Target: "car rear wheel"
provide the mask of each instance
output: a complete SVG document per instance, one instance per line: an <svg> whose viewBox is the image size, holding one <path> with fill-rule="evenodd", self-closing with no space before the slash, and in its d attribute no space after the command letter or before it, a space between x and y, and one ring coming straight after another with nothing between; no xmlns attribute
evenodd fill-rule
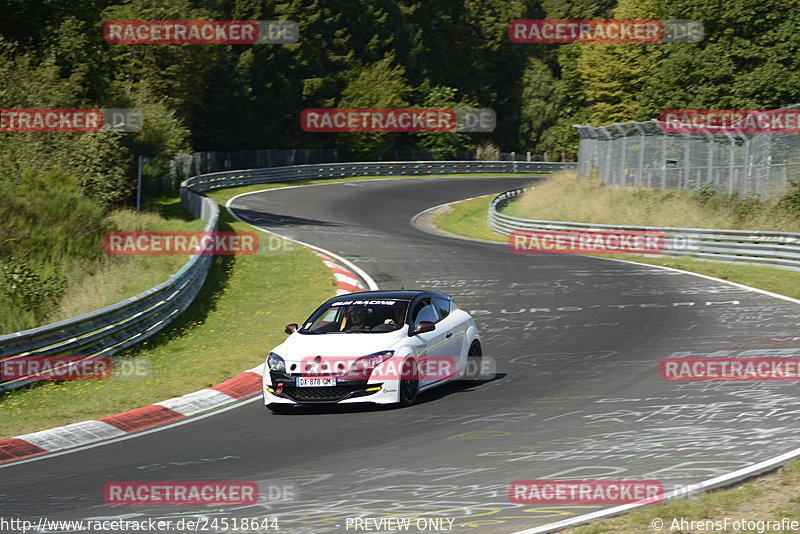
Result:
<svg viewBox="0 0 800 534"><path fill-rule="evenodd" d="M419 392L419 381L417 365L414 360L409 359L404 361L402 365L401 375L401 379L399 387L399 397L401 406L408 406L414 403Z"/></svg>
<svg viewBox="0 0 800 534"><path fill-rule="evenodd" d="M474 382L480 381L482 361L482 353L480 345L478 342L473 342L469 349L467 361L467 368L464 377L467 381Z"/></svg>

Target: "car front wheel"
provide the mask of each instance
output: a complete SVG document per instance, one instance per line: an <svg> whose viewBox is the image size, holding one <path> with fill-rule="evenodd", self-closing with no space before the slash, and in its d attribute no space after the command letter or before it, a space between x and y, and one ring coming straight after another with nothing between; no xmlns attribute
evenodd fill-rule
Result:
<svg viewBox="0 0 800 534"><path fill-rule="evenodd" d="M469 349L467 361L467 368L464 376L465 380L472 382L476 382L480 380L482 363L482 353L481 348L478 342L473 342Z"/></svg>
<svg viewBox="0 0 800 534"><path fill-rule="evenodd" d="M414 403L419 392L419 379L417 365L414 360L409 359L404 361L402 365L401 375L401 379L399 387L399 401L401 406L408 406Z"/></svg>

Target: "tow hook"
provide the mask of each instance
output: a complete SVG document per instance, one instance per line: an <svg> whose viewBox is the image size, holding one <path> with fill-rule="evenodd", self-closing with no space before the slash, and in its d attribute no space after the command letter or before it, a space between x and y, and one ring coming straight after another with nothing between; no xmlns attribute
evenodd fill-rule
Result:
<svg viewBox="0 0 800 534"><path fill-rule="evenodd" d="M276 389L275 387L275 391L276 395L281 395L282 393L284 384L282 383L278 383Z"/></svg>

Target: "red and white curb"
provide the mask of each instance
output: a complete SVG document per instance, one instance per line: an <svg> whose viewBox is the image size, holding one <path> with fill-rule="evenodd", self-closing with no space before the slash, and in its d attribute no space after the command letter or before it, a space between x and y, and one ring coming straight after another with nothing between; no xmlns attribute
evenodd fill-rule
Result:
<svg viewBox="0 0 800 534"><path fill-rule="evenodd" d="M125 412L97 419L70 424L55 428L0 440L0 464L87 445L116 438L157 425L171 422L215 409L260 392L263 373L263 364L218 384L205 389ZM314 246L316 254L332 272L337 282L337 295L369 290L371 279L365 279L350 266L346 260Z"/></svg>
<svg viewBox="0 0 800 534"><path fill-rule="evenodd" d="M325 254L318 252L314 252L332 272L337 282L337 296L344 294L356 292L367 291L368 287L365 282L348 268L331 257Z"/></svg>
<svg viewBox="0 0 800 534"><path fill-rule="evenodd" d="M232 403L239 399L260 392L263 366L259 365L219 384L205 389L132 410L94 420L80 422L10 438L0 439L0 463L18 460L43 454L86 445L118 437L164 423L181 419Z"/></svg>

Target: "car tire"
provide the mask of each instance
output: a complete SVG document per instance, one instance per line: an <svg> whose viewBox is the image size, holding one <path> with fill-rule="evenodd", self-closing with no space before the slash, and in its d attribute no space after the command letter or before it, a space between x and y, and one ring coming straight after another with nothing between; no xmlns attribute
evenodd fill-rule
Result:
<svg viewBox="0 0 800 534"><path fill-rule="evenodd" d="M403 362L401 372L401 380L398 388L399 402L400 406L410 406L415 402L419 391L419 379L418 368L415 360L408 359Z"/></svg>
<svg viewBox="0 0 800 534"><path fill-rule="evenodd" d="M466 366L467 366L464 376L465 380L471 382L476 382L480 380L482 363L482 351L479 343L475 340L470 347L468 354Z"/></svg>
<svg viewBox="0 0 800 534"><path fill-rule="evenodd" d="M267 408L274 414L291 414L293 407L293 405L289 404L275 403L267 404Z"/></svg>

